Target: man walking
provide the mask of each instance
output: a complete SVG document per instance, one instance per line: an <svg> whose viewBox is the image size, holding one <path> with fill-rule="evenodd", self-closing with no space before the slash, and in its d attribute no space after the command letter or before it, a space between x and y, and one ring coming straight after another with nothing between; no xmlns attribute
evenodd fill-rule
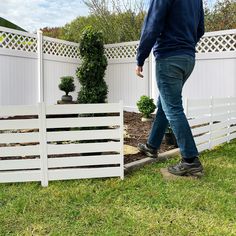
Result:
<svg viewBox="0 0 236 236"><path fill-rule="evenodd" d="M196 147L187 119L184 113L182 102L182 89L186 81L192 72L195 64L195 48L197 43L204 34L204 13L202 0L151 0L150 6L144 24L141 37L137 55L137 63L136 74L142 78L143 65L145 60L149 55L152 49L156 59L156 80L160 95L158 99L158 110L148 139L146 144L138 144L139 151L153 158L157 157L157 152L161 144L166 129L169 123L175 135L181 153L182 159L180 163L174 166L167 168L169 172L176 175L193 175L204 170L198 158L199 154Z"/></svg>

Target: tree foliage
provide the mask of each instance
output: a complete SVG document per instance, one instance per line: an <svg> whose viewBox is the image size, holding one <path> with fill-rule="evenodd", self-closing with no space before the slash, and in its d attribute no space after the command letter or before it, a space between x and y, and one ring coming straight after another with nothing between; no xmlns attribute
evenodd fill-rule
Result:
<svg viewBox="0 0 236 236"><path fill-rule="evenodd" d="M61 28L47 28L43 29L44 35L64 39L69 41L78 42L82 34L84 27L91 25L95 28L103 32L104 37L104 41L106 44L139 40L143 23L147 8L148 1L144 0L83 0L90 10L90 14L85 17L79 17ZM208 0L204 0L205 4L205 24L206 32L211 31L230 29L236 28L236 4L235 0L217 0L213 6L210 5Z"/></svg>
<svg viewBox="0 0 236 236"><path fill-rule="evenodd" d="M234 0L218 0L213 6L209 6L208 1L205 0L205 27L207 32L212 31L224 30L231 29L235 29L236 27L236 1Z"/></svg>

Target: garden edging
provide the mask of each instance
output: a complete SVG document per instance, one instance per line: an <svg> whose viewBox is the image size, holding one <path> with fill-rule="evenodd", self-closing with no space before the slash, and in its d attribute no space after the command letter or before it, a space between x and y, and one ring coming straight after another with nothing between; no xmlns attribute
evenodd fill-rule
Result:
<svg viewBox="0 0 236 236"><path fill-rule="evenodd" d="M124 165L124 169L125 173L128 173L132 171L140 168L148 164L158 162L167 160L179 154L179 148L174 149L169 151L167 151L158 155L158 158L152 158L148 157L141 160L135 161Z"/></svg>

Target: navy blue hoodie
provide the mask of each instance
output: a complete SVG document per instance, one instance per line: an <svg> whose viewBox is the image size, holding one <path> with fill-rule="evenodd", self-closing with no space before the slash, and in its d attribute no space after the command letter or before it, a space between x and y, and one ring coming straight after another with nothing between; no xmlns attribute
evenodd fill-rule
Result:
<svg viewBox="0 0 236 236"><path fill-rule="evenodd" d="M202 0L151 0L150 6L146 17L144 23L137 55L137 62L138 66L143 66L145 60L149 55L152 49L156 59L161 58L178 55L189 55L195 57L195 48L197 43L204 33L204 13Z"/></svg>

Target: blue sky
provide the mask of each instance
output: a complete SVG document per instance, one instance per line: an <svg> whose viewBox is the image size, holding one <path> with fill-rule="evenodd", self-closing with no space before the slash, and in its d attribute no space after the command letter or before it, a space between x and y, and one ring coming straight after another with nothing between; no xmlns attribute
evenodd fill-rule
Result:
<svg viewBox="0 0 236 236"><path fill-rule="evenodd" d="M87 8L83 3L82 0L0 0L0 16L9 20L30 32L36 31L36 30L47 26L51 27L62 26L76 18L78 16L86 16L89 12ZM207 0L210 2L214 2L216 0Z"/></svg>
<svg viewBox="0 0 236 236"><path fill-rule="evenodd" d="M27 30L32 32L44 27L49 26L49 27L62 26L76 18L78 16L83 16L88 14L88 10L81 0L0 0L0 16L14 23Z"/></svg>

